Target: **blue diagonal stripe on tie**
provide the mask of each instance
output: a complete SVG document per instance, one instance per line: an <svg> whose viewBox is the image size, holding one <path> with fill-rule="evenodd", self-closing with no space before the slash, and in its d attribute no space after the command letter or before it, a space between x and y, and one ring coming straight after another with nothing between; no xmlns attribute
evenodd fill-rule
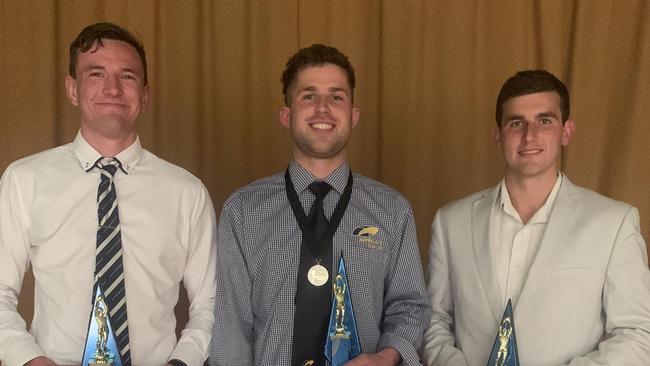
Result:
<svg viewBox="0 0 650 366"><path fill-rule="evenodd" d="M104 291L105 302L109 311L109 319L111 323L117 346L121 356L123 366L131 366L126 300L124 283L122 249L121 232L117 202L117 196L113 177L117 170L117 166L112 163L105 164L98 163L101 173L97 196L98 208L98 219L95 279ZM113 160L116 164L120 163Z"/></svg>

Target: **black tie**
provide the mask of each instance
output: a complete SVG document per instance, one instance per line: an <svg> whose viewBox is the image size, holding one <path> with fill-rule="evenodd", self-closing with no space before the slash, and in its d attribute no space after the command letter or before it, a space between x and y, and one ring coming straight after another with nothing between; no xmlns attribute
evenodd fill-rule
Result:
<svg viewBox="0 0 650 366"><path fill-rule="evenodd" d="M298 274L294 326L292 358L292 365L297 366L308 364L315 366L321 366L325 365L324 349L331 306L331 273L326 285L316 286L308 282L307 277L308 270L318 263L331 272L332 264L332 246L331 237L327 238L328 221L324 214L323 203L324 198L330 191L332 186L322 180L311 183L308 187L315 197L307 218L313 237L303 235ZM309 359L312 363L307 362Z"/></svg>
<svg viewBox="0 0 650 366"><path fill-rule="evenodd" d="M323 201L325 197L333 187L324 181L317 181L310 184L308 187L312 192L316 198L310 210L308 218L309 223L314 232L317 241L322 238L329 222L325 216L323 205Z"/></svg>

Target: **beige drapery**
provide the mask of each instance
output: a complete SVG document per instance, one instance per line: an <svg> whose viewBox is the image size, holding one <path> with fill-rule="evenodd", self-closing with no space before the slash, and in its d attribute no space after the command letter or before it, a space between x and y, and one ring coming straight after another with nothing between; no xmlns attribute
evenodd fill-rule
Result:
<svg viewBox="0 0 650 366"><path fill-rule="evenodd" d="M189 1L94 1L0 0L0 170L19 157L71 141L78 128L78 115L65 98L63 80L68 68L68 45L85 25L102 20L118 22L140 35L147 51L153 101L140 122L140 135L146 148L162 157L184 167L202 179L210 191L218 211L230 192L253 180L286 168L292 146L286 130L276 120L282 102L279 78L286 59L299 48L318 42L334 45L349 56L357 72L356 104L361 108L361 118L349 146L352 169L388 184L405 194L414 206L422 256L427 261L430 222L436 209L447 202L497 183L503 172L503 162L491 141L495 100L501 83L518 69L547 68L568 84L572 98L572 116L577 122L577 136L563 154L562 169L576 183L639 207L644 237L650 238L650 144L650 2L645 0L539 1L476 0L420 1L324 1L269 0ZM28 279L20 310L30 318L32 282Z"/></svg>

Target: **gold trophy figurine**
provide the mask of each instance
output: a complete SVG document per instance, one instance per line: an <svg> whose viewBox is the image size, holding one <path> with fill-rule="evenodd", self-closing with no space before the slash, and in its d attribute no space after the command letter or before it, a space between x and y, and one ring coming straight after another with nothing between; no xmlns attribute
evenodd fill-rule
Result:
<svg viewBox="0 0 650 366"><path fill-rule="evenodd" d="M361 352L359 337L357 332L355 316L353 311L350 290L350 284L348 281L342 254L339 260L339 270L337 275L333 279L333 295L329 320L327 338L324 349L325 355L331 366L342 366Z"/></svg>
<svg viewBox="0 0 650 366"><path fill-rule="evenodd" d="M512 327L510 323L510 318L505 318L502 323L500 328L498 337L499 341L499 346L497 354L496 362L496 366L503 366L507 358L508 354L508 345L512 331Z"/></svg>
<svg viewBox="0 0 650 366"><path fill-rule="evenodd" d="M343 282L342 277L339 273L335 278L334 285L334 293L336 301L336 318L335 335L340 336L345 336L346 332L344 323L345 311L345 296L346 286L344 280ZM340 281L341 285L338 285Z"/></svg>
<svg viewBox="0 0 650 366"><path fill-rule="evenodd" d="M508 299L501 322L498 325L491 352L486 366L518 366L520 365L519 361L514 316L512 308L512 303L511 299Z"/></svg>
<svg viewBox="0 0 650 366"><path fill-rule="evenodd" d="M109 333L107 308L102 295L96 297L94 313L94 318L98 328L98 335L96 345L96 351L94 357L89 364L90 366L99 365L110 366L112 363L108 351L107 345Z"/></svg>

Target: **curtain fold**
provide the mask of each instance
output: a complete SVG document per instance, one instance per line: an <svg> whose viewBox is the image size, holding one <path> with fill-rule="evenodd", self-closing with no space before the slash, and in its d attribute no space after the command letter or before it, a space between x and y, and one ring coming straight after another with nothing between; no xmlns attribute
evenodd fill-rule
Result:
<svg viewBox="0 0 650 366"><path fill-rule="evenodd" d="M318 42L334 45L349 56L357 72L356 104L361 108L361 120L348 147L353 170L382 181L405 194L414 207L423 262L427 259L431 220L437 208L452 200L497 183L503 174L503 163L492 141L496 95L503 81L518 70L545 67L567 83L572 97L572 116L578 125L574 142L563 152L561 167L574 182L640 208L643 235L650 239L650 172L648 161L650 154L650 6L648 1L522 1L481 0L445 1L340 1L249 1L239 0L189 1L84 1L0 0L0 170L17 158L73 140L80 118L65 97L63 81L68 69L68 45L86 24L107 20L126 26L142 38L148 57L151 103L140 121L140 134L145 148L185 168L204 180L218 211L230 192L249 182L285 168L290 158L291 142L287 130L278 123L277 115L282 103L280 76L287 58L299 48ZM22 299L21 310L28 314L32 299ZM33 284L26 280L27 295Z"/></svg>

